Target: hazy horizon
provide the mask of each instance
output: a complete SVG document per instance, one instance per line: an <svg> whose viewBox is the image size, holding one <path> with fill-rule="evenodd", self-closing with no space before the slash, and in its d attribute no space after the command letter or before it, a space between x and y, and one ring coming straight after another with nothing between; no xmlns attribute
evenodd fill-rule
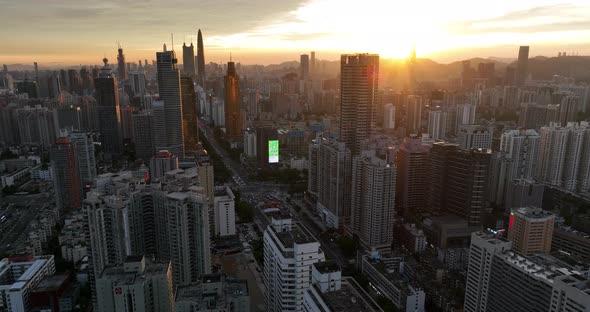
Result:
<svg viewBox="0 0 590 312"><path fill-rule="evenodd" d="M183 42L196 44L196 35L199 28L203 31L206 62L226 62L231 51L234 60L246 64L275 64L283 61L298 60L300 54L316 51L318 59L337 60L339 54L358 52L378 53L383 58L402 58L408 56L415 43L418 57L445 63L475 57L515 58L520 45L531 45L531 58L537 55L554 56L561 51L590 54L590 45L579 38L590 38L590 5L589 1L529 0L514 2L503 1L491 4L481 1L453 0L444 2L424 0L400 3L383 0L367 0L360 6L349 0L251 1L176 0L165 2L149 0L141 4L131 1L114 1L66 0L38 3L33 0L8 1L0 0L0 20L11 27L0 28L0 40L3 44L0 54L0 63L9 64L21 63L60 64L66 66L85 64L99 64L104 55L114 61L118 40L124 49L127 62L136 62L140 59L151 61L164 42L170 47L170 34L175 33L175 49L179 52Z"/></svg>

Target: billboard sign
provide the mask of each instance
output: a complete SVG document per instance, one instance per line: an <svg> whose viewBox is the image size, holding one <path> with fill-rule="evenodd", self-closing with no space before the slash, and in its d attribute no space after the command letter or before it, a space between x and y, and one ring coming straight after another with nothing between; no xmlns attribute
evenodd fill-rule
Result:
<svg viewBox="0 0 590 312"><path fill-rule="evenodd" d="M269 140L268 143L268 151L269 163L278 163L279 161L279 141L277 140Z"/></svg>

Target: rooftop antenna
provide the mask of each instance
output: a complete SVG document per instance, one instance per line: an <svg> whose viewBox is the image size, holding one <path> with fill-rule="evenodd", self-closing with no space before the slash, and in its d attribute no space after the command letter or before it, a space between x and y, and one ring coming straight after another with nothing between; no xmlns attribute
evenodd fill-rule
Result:
<svg viewBox="0 0 590 312"><path fill-rule="evenodd" d="M174 42L173 33L171 33L171 37L172 51L174 51Z"/></svg>
<svg viewBox="0 0 590 312"><path fill-rule="evenodd" d="M230 51L230 62L232 62L232 54Z"/></svg>
<svg viewBox="0 0 590 312"><path fill-rule="evenodd" d="M116 41L118 48L119 49L121 49L121 45L119 40Z"/></svg>

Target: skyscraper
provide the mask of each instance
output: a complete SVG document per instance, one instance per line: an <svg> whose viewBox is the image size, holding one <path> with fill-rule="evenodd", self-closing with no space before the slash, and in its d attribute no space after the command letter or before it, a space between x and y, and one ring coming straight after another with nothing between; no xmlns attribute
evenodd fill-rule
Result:
<svg viewBox="0 0 590 312"><path fill-rule="evenodd" d="M426 191L428 187L428 160L430 149L428 145L423 145L420 138L412 137L404 140L397 155L397 167L396 200L398 204L396 205L403 216L407 219L411 219L421 212L425 212L426 204Z"/></svg>
<svg viewBox="0 0 590 312"><path fill-rule="evenodd" d="M493 128L480 125L458 125L459 131L457 137L457 142L463 149L480 148L487 149L491 149L492 146Z"/></svg>
<svg viewBox="0 0 590 312"><path fill-rule="evenodd" d="M316 73L317 68L316 67L316 58L315 51L311 51L310 56L311 54L310 63L310 74L312 77L317 74Z"/></svg>
<svg viewBox="0 0 590 312"><path fill-rule="evenodd" d="M195 66L195 62L194 47L192 43L192 41L189 47L184 42L183 45L183 68L182 73L187 76L191 78L194 78L196 74Z"/></svg>
<svg viewBox="0 0 590 312"><path fill-rule="evenodd" d="M184 149L182 121L182 108L181 85L180 72L177 67L177 61L175 51L167 51L164 44L164 52L156 52L157 62L157 76L160 100L164 101L166 142L166 149L179 157L184 157Z"/></svg>
<svg viewBox="0 0 590 312"><path fill-rule="evenodd" d="M242 131L242 123L240 109L241 100L240 93L239 78L235 68L235 63L230 61L227 67L227 73L224 78L225 90L225 105L224 109L225 115L225 121L226 135L230 140L241 141Z"/></svg>
<svg viewBox="0 0 590 312"><path fill-rule="evenodd" d="M523 86L527 77L528 73L529 46L520 46L519 51L516 70L515 75L515 84L518 86Z"/></svg>
<svg viewBox="0 0 590 312"><path fill-rule="evenodd" d="M150 158L154 155L155 149L154 142L153 125L154 119L152 110L143 110L138 112L133 115L133 124L134 138L136 158L141 159L147 164Z"/></svg>
<svg viewBox="0 0 590 312"><path fill-rule="evenodd" d="M362 244L368 248L375 247L391 248L394 239L393 235L395 211L395 199L396 169L394 161L381 159L376 156L375 150L366 150L354 158L352 166L351 211L351 221L353 233L358 235Z"/></svg>
<svg viewBox="0 0 590 312"><path fill-rule="evenodd" d="M54 189L56 194L57 206L60 211L66 211L81 208L83 196L76 145L67 138L59 138L53 146L50 153L53 171Z"/></svg>
<svg viewBox="0 0 590 312"><path fill-rule="evenodd" d="M306 81L309 80L310 66L310 64L309 55L305 54L301 54L303 55L300 55L300 80Z"/></svg>
<svg viewBox="0 0 590 312"><path fill-rule="evenodd" d="M96 95L97 105L96 109L98 117L98 124L102 149L108 158L121 153L122 149L122 143L121 122L119 102L119 95L117 85L117 80L112 74L110 67L108 67L108 59L103 58L104 65L100 72L99 77L94 80L96 91Z"/></svg>
<svg viewBox="0 0 590 312"><path fill-rule="evenodd" d="M378 96L379 55L371 54L350 54L341 56L341 88L340 127L340 139L346 144L346 148L350 149L353 156L359 154L361 142L368 138L375 126L376 120L377 106L379 101Z"/></svg>
<svg viewBox="0 0 590 312"><path fill-rule="evenodd" d="M200 86L204 88L205 88L206 75L205 70L205 66L204 49L202 33L200 29L198 30L197 47L197 64L198 76L197 81Z"/></svg>
<svg viewBox="0 0 590 312"><path fill-rule="evenodd" d="M181 76L182 110L182 119L183 134L185 153L186 156L193 156L197 149L199 143L198 132L196 93L195 92L193 78L186 76Z"/></svg>
<svg viewBox="0 0 590 312"><path fill-rule="evenodd" d="M441 140L446 138L446 130L447 116L447 112L439 110L434 110L429 112L428 131L431 138L435 140Z"/></svg>
<svg viewBox="0 0 590 312"><path fill-rule="evenodd" d="M123 50L119 45L117 58L118 66L118 76L117 78L122 81L127 79L127 70L126 66L125 57L123 53Z"/></svg>

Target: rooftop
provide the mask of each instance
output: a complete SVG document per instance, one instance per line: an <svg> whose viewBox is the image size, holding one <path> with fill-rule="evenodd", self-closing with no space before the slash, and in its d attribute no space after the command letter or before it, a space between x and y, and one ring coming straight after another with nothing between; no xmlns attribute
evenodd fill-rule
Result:
<svg viewBox="0 0 590 312"><path fill-rule="evenodd" d="M314 267L321 273L327 273L341 271L341 269L339 265L335 262L331 261L324 261L322 262L318 262L314 264Z"/></svg>
<svg viewBox="0 0 590 312"><path fill-rule="evenodd" d="M534 278L545 282L551 284L556 277L575 274L580 274L570 266L556 258L548 255L538 254L531 256L523 256L513 251L506 251L497 255L499 257L507 263Z"/></svg>
<svg viewBox="0 0 590 312"><path fill-rule="evenodd" d="M280 232L276 232L276 235L284 246L288 248L293 248L295 244L304 244L308 243L317 242L317 240L308 232L295 223L292 227L291 231Z"/></svg>
<svg viewBox="0 0 590 312"><path fill-rule="evenodd" d="M328 292L321 294L325 302L331 309L331 311L346 312L361 312L382 311L378 305L368 296L352 278L345 278L342 282L342 286L340 290L336 291ZM320 293L319 289L315 288L317 292Z"/></svg>
<svg viewBox="0 0 590 312"><path fill-rule="evenodd" d="M546 211L541 208L529 206L527 207L523 207L515 209L511 212L521 217L531 220L539 221L543 221L556 218L554 214L548 211Z"/></svg>
<svg viewBox="0 0 590 312"><path fill-rule="evenodd" d="M37 292L48 292L55 291L59 289L69 280L69 276L64 274L59 274L61 275L53 275L45 277L37 286L34 291Z"/></svg>

